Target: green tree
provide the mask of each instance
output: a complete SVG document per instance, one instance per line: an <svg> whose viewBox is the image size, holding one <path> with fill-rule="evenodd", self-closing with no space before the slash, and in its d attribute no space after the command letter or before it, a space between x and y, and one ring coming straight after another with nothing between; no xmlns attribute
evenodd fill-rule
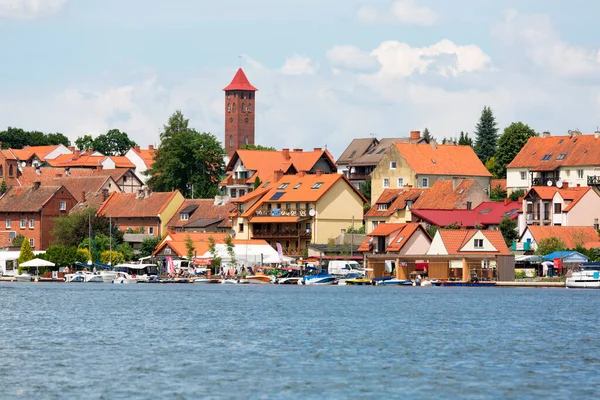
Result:
<svg viewBox="0 0 600 400"><path fill-rule="evenodd" d="M57 218L54 219L54 227L53 234L55 239L52 244L66 246L79 246L83 241L89 237L89 228L88 221L91 221L92 234L97 235L103 235L107 237L111 235L110 223L109 218L102 216L96 216L97 209L93 208L89 208L79 213ZM116 244L123 243L123 232L116 230L112 234Z"/></svg>
<svg viewBox="0 0 600 400"><path fill-rule="evenodd" d="M190 235L188 233L185 238L185 243L187 252L187 256L188 260L192 260L194 256L195 247L194 244L193 240L192 240Z"/></svg>
<svg viewBox="0 0 600 400"><path fill-rule="evenodd" d="M275 151L277 150L273 147L268 147L260 145L254 144L245 144L240 147L241 150L256 150L271 151Z"/></svg>
<svg viewBox="0 0 600 400"><path fill-rule="evenodd" d="M133 260L134 256L134 251L130 244L126 242L125 242L118 245L117 246L117 251L123 255L124 261L129 261Z"/></svg>
<svg viewBox="0 0 600 400"><path fill-rule="evenodd" d="M15 247L21 247L22 244L25 239L26 239L24 235L20 234L17 234L13 240L12 242L12 246Z"/></svg>
<svg viewBox="0 0 600 400"><path fill-rule="evenodd" d="M82 137L78 137L75 141L74 143L78 150L83 151L93 148L94 144L94 140L92 136L90 135L85 135Z"/></svg>
<svg viewBox="0 0 600 400"><path fill-rule="evenodd" d="M560 238L554 237L545 238L540 240L537 247L535 253L539 255L546 255L551 253L555 251L559 251L566 250L566 246L564 242Z"/></svg>
<svg viewBox="0 0 600 400"><path fill-rule="evenodd" d="M510 194L509 198L512 200L510 201L517 201L521 198L525 196L525 190L523 189L517 189L519 190L515 190Z"/></svg>
<svg viewBox="0 0 600 400"><path fill-rule="evenodd" d="M473 142L468 133L469 132L465 133L462 130L458 141L458 145L467 145L472 147L473 146Z"/></svg>
<svg viewBox="0 0 600 400"><path fill-rule="evenodd" d="M433 137L430 132L428 128L426 126L423 132L423 138L427 141L425 142L430 143L433 138Z"/></svg>
<svg viewBox="0 0 600 400"><path fill-rule="evenodd" d="M439 227L435 225L428 225L426 228L427 231L429 235L433 238L439 229Z"/></svg>
<svg viewBox="0 0 600 400"><path fill-rule="evenodd" d="M225 152L214 135L207 133L200 133L189 127L189 120L185 119L181 111L176 111L170 118L161 135L161 144L156 152L155 161L151 169L145 172L150 176L148 183L155 191L169 191L177 189L186 197L199 198L211 198L219 194L218 184L224 173L224 160Z"/></svg>
<svg viewBox="0 0 600 400"><path fill-rule="evenodd" d="M233 243L232 237L230 235L226 235L225 238L226 249L228 254L230 258L230 266L234 267L237 263L237 261L235 253L235 246Z"/></svg>
<svg viewBox="0 0 600 400"><path fill-rule="evenodd" d="M530 138L536 136L536 132L527 125L521 122L517 122L509 125L498 139L498 146L495 152L494 159L494 175L499 178L506 178L506 167L515 157L525 145Z"/></svg>
<svg viewBox="0 0 600 400"><path fill-rule="evenodd" d="M62 246L49 246L45 253L40 258L55 263L56 267L73 265L76 262L81 262L86 263L89 259L83 257L82 253L78 252L77 248L73 246L66 247Z"/></svg>
<svg viewBox="0 0 600 400"><path fill-rule="evenodd" d="M490 159L495 154L497 146L497 134L498 130L496 121L491 108L484 105L479 121L476 126L475 135L475 144L474 148L475 152L481 161L484 163Z"/></svg>
<svg viewBox="0 0 600 400"><path fill-rule="evenodd" d="M208 250L211 255L211 268L215 269L214 271L216 274L216 268L220 268L222 260L218 255L218 253L216 247L216 243L214 238L211 234L208 239L209 244L208 249Z"/></svg>
<svg viewBox="0 0 600 400"><path fill-rule="evenodd" d="M361 225L359 228L353 229L351 226L346 229L346 233L351 234L365 234L365 225Z"/></svg>
<svg viewBox="0 0 600 400"><path fill-rule="evenodd" d="M518 239L519 235L517 231L517 222L513 219L507 218L509 217L504 217L501 221L499 225L499 229L508 247L513 245L511 244Z"/></svg>
<svg viewBox="0 0 600 400"><path fill-rule="evenodd" d="M491 158L484 162L484 165L489 172L493 174L495 167L495 158L492 156ZM495 175L494 176L495 178Z"/></svg>
<svg viewBox="0 0 600 400"><path fill-rule="evenodd" d="M141 245L140 252L141 257L144 257L151 256L159 243L160 243L161 239L157 237L150 237L152 238L148 238L144 239Z"/></svg>
<svg viewBox="0 0 600 400"><path fill-rule="evenodd" d="M93 141L93 149L105 155L112 156L122 156L132 147L133 147L137 144L129 138L128 134L117 129L111 129L105 134L97 136Z"/></svg>
<svg viewBox="0 0 600 400"><path fill-rule="evenodd" d="M368 201L371 202L371 177L367 177L367 178L364 183L360 184L359 190Z"/></svg>
<svg viewBox="0 0 600 400"><path fill-rule="evenodd" d="M257 189L259 188L262 183L260 179L257 174L257 176L255 178L253 186L255 191Z"/></svg>
<svg viewBox="0 0 600 400"><path fill-rule="evenodd" d="M5 180L3 178L2 181L0 184L0 194L2 194L8 191L8 187Z"/></svg>
<svg viewBox="0 0 600 400"><path fill-rule="evenodd" d="M110 264L112 265L120 263L125 261L124 255L119 252L114 250L104 250L106 251L101 252L99 258L100 262L104 263L105 264Z"/></svg>
<svg viewBox="0 0 600 400"><path fill-rule="evenodd" d="M30 245L29 240L23 240L20 251L20 254L18 260L18 273L21 274L25 270L20 265L35 258L35 256Z"/></svg>
<svg viewBox="0 0 600 400"><path fill-rule="evenodd" d="M58 133L50 133L46 135L47 139L47 145L57 145L62 144L67 147L71 145L71 143L68 137L61 133L56 132Z"/></svg>
<svg viewBox="0 0 600 400"><path fill-rule="evenodd" d="M490 195L490 199L493 201L502 201L506 198L507 192L499 185L497 185L497 186L491 189Z"/></svg>

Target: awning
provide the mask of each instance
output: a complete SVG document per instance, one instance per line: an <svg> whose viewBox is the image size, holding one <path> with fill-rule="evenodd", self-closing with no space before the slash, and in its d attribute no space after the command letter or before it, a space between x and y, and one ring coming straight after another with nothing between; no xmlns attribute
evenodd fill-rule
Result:
<svg viewBox="0 0 600 400"><path fill-rule="evenodd" d="M293 223L298 222L299 217L297 216L256 216L258 217L254 217L248 222L253 223Z"/></svg>

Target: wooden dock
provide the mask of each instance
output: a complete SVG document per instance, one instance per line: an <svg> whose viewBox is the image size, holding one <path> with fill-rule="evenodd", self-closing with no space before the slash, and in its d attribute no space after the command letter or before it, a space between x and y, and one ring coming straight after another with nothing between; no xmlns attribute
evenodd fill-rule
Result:
<svg viewBox="0 0 600 400"><path fill-rule="evenodd" d="M528 287L549 288L565 288L565 282L554 282L532 281L500 281L496 282L496 286L501 287Z"/></svg>

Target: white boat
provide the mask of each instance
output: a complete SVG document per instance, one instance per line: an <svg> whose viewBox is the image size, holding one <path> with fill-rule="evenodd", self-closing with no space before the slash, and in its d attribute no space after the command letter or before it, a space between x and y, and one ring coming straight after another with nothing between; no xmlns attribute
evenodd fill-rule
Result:
<svg viewBox="0 0 600 400"><path fill-rule="evenodd" d="M220 283L220 281L219 279L211 278L199 278L194 280L194 283L199 284L215 284Z"/></svg>
<svg viewBox="0 0 600 400"><path fill-rule="evenodd" d="M85 282L85 277L83 273L83 271L76 271L75 273L65 274L64 278L66 283L67 282L81 282L81 283Z"/></svg>
<svg viewBox="0 0 600 400"><path fill-rule="evenodd" d="M117 275L113 282L115 284L134 284L138 283L138 280L130 275L124 272L117 272Z"/></svg>
<svg viewBox="0 0 600 400"><path fill-rule="evenodd" d="M266 275L250 275L245 278L249 284L270 284L273 282L270 276Z"/></svg>
<svg viewBox="0 0 600 400"><path fill-rule="evenodd" d="M402 279L392 278L394 279L389 279L383 280L378 282L378 285L391 286L412 286L412 281L407 279Z"/></svg>
<svg viewBox="0 0 600 400"><path fill-rule="evenodd" d="M238 284L238 280L236 279L230 278L232 279L223 279L219 282L222 284Z"/></svg>
<svg viewBox="0 0 600 400"><path fill-rule="evenodd" d="M31 282L33 279L32 275L31 275L28 273L22 273L24 274L16 275L14 277L17 282Z"/></svg>
<svg viewBox="0 0 600 400"><path fill-rule="evenodd" d="M591 288L600 289L600 263L584 263L580 265L579 270L569 271L565 283L566 288Z"/></svg>
<svg viewBox="0 0 600 400"><path fill-rule="evenodd" d="M84 282L88 282L101 283L103 282L103 277L101 276L102 275L97 273L86 271L84 273L83 271L84 277Z"/></svg>
<svg viewBox="0 0 600 400"><path fill-rule="evenodd" d="M112 283L116 277L117 273L117 271L111 270L104 270L100 272L100 275L104 283Z"/></svg>
<svg viewBox="0 0 600 400"><path fill-rule="evenodd" d="M308 275L304 276L302 281L304 285L331 285L335 283L336 279L334 275L326 274L320 274L316 275Z"/></svg>

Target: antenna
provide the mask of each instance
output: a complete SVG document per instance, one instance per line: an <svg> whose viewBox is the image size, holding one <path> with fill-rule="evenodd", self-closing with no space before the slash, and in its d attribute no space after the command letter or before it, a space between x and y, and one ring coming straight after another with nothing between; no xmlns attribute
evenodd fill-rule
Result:
<svg viewBox="0 0 600 400"><path fill-rule="evenodd" d="M238 55L240 69L242 67L243 57L242 55Z"/></svg>

